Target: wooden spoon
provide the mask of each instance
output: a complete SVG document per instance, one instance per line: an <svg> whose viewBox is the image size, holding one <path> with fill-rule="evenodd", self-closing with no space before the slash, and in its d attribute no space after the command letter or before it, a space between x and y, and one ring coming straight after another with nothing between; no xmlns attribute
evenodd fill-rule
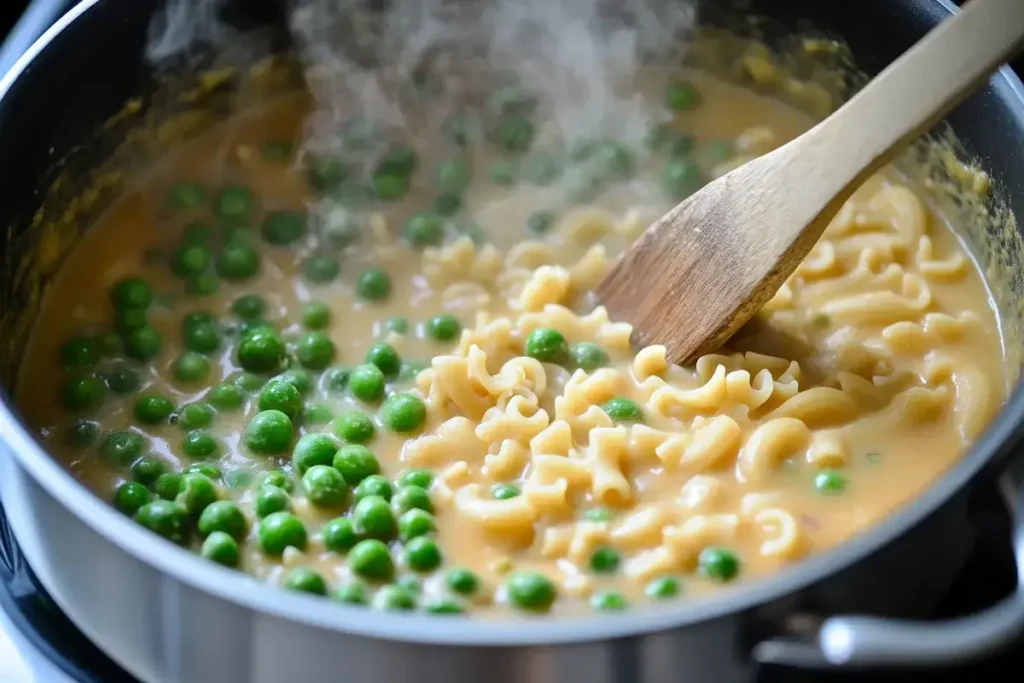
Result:
<svg viewBox="0 0 1024 683"><path fill-rule="evenodd" d="M828 118L787 144L716 179L654 223L618 261L596 290L598 300L608 309L612 319L632 323L635 345L664 344L670 363L689 362L721 345L774 295L816 243L825 228L854 190L983 83L1024 42L1024 0L972 0L961 12L944 21Z"/></svg>

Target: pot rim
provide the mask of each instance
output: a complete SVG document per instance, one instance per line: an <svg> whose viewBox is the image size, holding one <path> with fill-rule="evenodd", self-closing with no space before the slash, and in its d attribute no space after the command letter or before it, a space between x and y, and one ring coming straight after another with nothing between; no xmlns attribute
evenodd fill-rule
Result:
<svg viewBox="0 0 1024 683"><path fill-rule="evenodd" d="M119 548L190 587L259 612L311 626L355 635L420 644L460 646L541 646L620 638L705 622L776 600L847 568L887 544L927 517L975 478L990 462L1003 458L1024 432L1024 383L1019 382L1006 403L973 447L924 491L879 524L831 550L813 556L768 577L735 586L715 595L682 601L671 606L652 606L615 616L485 619L442 619L418 614L406 615L366 610L278 589L241 572L221 567L140 527L85 487L42 448L5 400L0 403L0 443L50 496L76 515L82 522ZM0 100L46 46L102 0L82 0L40 37L0 81ZM1012 103L1017 126L1024 129L1024 85L1006 65L989 82L1001 100ZM932 0L949 14L956 10L949 0Z"/></svg>

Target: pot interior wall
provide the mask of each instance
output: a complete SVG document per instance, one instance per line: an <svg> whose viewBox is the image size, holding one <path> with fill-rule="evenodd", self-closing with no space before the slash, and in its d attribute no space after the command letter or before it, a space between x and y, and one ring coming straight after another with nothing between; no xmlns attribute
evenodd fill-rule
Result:
<svg viewBox="0 0 1024 683"><path fill-rule="evenodd" d="M77 238L117 193L126 168L143 163L162 148L152 134L163 122L199 107L209 116L191 121L193 129L229 115L238 102L232 78L206 90L200 99L183 106L179 95L196 87L195 73L213 65L253 61L259 55L289 48L283 6L273 0L227 2L225 17L247 34L245 50L216 54L206 49L155 70L141 60L151 16L160 3L155 0L101 0L45 48L0 101L0 154L9 162L0 168L0 199L6 231L0 253L0 341L4 350L0 366L4 389L9 392L43 292ZM968 228L964 235L986 272L1001 312L1014 381L1022 360L1024 273L1021 269L1022 241L1012 212L1024 213L1024 182L1017 170L1024 168L1024 101L1005 82L988 88L955 111L948 120L959 142L941 147L984 169L990 175L992 192L981 197L963 193L963 166L950 163L952 155L931 153L928 170L940 189L956 185L959 191L940 197ZM946 13L937 0L863 0L857 3L825 3L814 0L735 0L728 4L704 2L703 19L753 36L782 52L799 42L794 36L818 35L845 40L860 71L846 70L842 86L854 87L900 54ZM767 20L751 21L748 16L771 17Z"/></svg>

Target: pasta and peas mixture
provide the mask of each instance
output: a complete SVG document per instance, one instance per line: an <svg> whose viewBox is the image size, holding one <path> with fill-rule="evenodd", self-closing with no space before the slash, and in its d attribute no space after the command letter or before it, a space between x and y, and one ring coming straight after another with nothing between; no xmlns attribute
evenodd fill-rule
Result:
<svg viewBox="0 0 1024 683"><path fill-rule="evenodd" d="M599 140L557 147L540 140L533 110L503 91L504 103L472 126L468 117L446 120L437 145L412 147L384 138L364 121L352 121L341 159L298 155L294 148L309 103L299 96L241 115L171 157L128 192L89 233L47 295L20 382L20 406L45 443L74 473L136 522L211 559L294 589L380 609L456 613L497 608L523 612L616 611L650 600L671 600L770 572L849 538L913 496L959 457L997 409L1005 393L998 329L983 280L946 225L896 175L874 177L851 199L805 262L767 307L723 350L687 367L668 366L662 347L630 349L630 327L585 304L613 257L651 220L708 178L797 134L807 122L775 102L696 75L664 86L665 119L641 145ZM360 161L369 168L369 184L354 170Z"/></svg>

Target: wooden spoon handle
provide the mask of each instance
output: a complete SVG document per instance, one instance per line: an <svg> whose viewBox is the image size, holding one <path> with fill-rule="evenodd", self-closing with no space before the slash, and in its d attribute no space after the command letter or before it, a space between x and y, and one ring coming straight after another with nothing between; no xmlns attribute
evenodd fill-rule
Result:
<svg viewBox="0 0 1024 683"><path fill-rule="evenodd" d="M853 189L895 157L907 143L932 127L969 94L1024 43L1024 0L970 0L962 11L943 22L888 67L834 114L807 133L818 142L812 146L833 156L844 155L844 161L832 167L854 173L850 178L832 178L833 192L842 187ZM830 168L829 159L819 159L821 170ZM849 192L840 192L844 201Z"/></svg>

